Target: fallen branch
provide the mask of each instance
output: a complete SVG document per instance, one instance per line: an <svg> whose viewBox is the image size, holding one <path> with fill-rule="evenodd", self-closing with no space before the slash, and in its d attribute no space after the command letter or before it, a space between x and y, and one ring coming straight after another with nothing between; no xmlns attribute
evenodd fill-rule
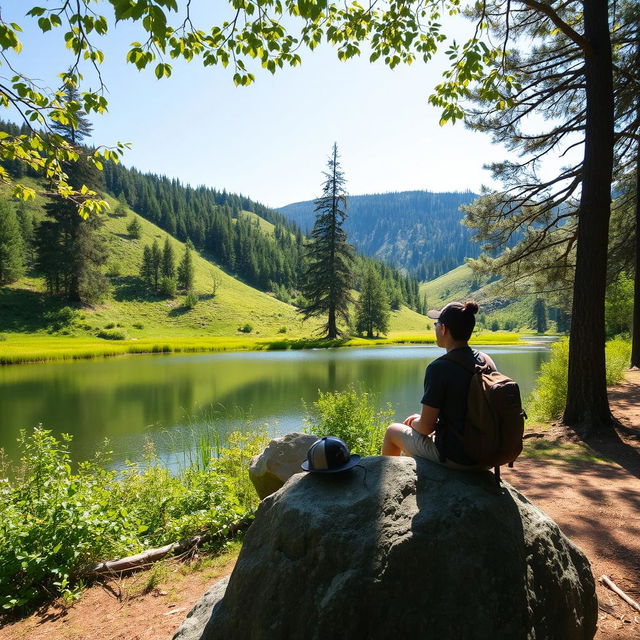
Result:
<svg viewBox="0 0 640 640"><path fill-rule="evenodd" d="M170 555L176 556L191 553L199 546L216 539L229 539L238 533L247 529L253 520L253 516L247 516L232 526L223 530L204 534L149 550L123 558L94 564L84 568L81 573L84 576L98 576L108 574L130 572L142 569Z"/></svg>
<svg viewBox="0 0 640 640"><path fill-rule="evenodd" d="M601 583L602 583L617 594L619 596L633 608L640 612L640 605L629 596L623 591L606 575L602 575L599 579Z"/></svg>

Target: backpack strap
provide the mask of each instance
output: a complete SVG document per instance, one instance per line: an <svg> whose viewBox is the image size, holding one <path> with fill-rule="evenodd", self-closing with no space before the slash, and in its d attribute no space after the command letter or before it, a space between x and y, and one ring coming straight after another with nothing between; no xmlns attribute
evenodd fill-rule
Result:
<svg viewBox="0 0 640 640"><path fill-rule="evenodd" d="M448 352L441 357L441 359L448 360L461 366L474 375L480 372L488 371L492 371L491 367L483 357L483 364L471 364L468 360L453 352Z"/></svg>

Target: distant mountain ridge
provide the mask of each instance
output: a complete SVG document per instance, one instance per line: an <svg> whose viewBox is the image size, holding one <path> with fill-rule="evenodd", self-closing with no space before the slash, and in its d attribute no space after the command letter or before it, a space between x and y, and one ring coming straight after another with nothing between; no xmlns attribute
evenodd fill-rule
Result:
<svg viewBox="0 0 640 640"><path fill-rule="evenodd" d="M377 194L356 195L348 197L348 215L345 227L350 241L360 253L380 259L393 266L405 269L412 275L423 281L430 280L462 264L467 257L476 258L480 252L479 244L472 240L472 231L461 223L464 214L458 208L476 199L478 195L469 191L454 192L406 191ZM291 203L278 209L282 215L299 226L305 234L312 228L314 220L314 201Z"/></svg>

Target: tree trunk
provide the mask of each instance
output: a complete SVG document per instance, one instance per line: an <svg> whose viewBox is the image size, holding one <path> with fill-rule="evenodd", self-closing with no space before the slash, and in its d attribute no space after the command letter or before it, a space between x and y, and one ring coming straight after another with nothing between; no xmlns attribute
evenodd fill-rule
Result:
<svg viewBox="0 0 640 640"><path fill-rule="evenodd" d="M632 331L632 346L630 366L640 368L640 142L638 142L636 149L636 178L635 201L635 219L636 223L635 238L635 265L634 288L633 320ZM637 99L637 117L640 122L640 96Z"/></svg>
<svg viewBox="0 0 640 640"><path fill-rule="evenodd" d="M605 366L605 335L604 304L606 288L607 255L613 157L613 91L611 45L608 22L608 4L606 0L584 0L584 35L590 46L585 55L586 109L585 145L582 188L580 203L571 333L570 338L567 397L563 422L572 427L583 437L612 432L613 425L607 397Z"/></svg>
<svg viewBox="0 0 640 640"><path fill-rule="evenodd" d="M327 339L334 339L338 337L338 333L335 308L331 306L328 313L327 334Z"/></svg>

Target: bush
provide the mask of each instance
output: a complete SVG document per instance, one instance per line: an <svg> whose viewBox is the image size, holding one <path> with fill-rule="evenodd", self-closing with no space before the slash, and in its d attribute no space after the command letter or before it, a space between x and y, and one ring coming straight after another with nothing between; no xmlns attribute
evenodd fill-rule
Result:
<svg viewBox="0 0 640 640"><path fill-rule="evenodd" d="M114 322L108 322L104 327L104 329L112 329L116 327L118 325Z"/></svg>
<svg viewBox="0 0 640 640"><path fill-rule="evenodd" d="M4 334L0 334L0 342L3 342L7 340L7 338Z"/></svg>
<svg viewBox="0 0 640 640"><path fill-rule="evenodd" d="M249 323L245 323L245 324L239 327L238 331L245 333L251 333L253 330L253 325Z"/></svg>
<svg viewBox="0 0 640 640"><path fill-rule="evenodd" d="M551 345L551 359L542 365L535 389L532 395L529 413L534 420L545 421L555 419L559 417L564 409L566 401L568 377L569 340L565 338ZM606 381L608 385L616 384L623 379L624 371L629 365L631 349L630 341L619 338L606 342Z"/></svg>
<svg viewBox="0 0 640 640"><path fill-rule="evenodd" d="M191 291L186 295L184 302L184 307L188 309L193 309L197 304L199 300L198 296L195 292Z"/></svg>
<svg viewBox="0 0 640 640"><path fill-rule="evenodd" d="M121 275L122 271L122 267L120 263L118 262L112 262L109 266L107 270L107 275L110 277L117 277Z"/></svg>
<svg viewBox="0 0 640 640"><path fill-rule="evenodd" d="M278 333L283 334L287 333L287 327L285 326L283 326L279 328Z"/></svg>
<svg viewBox="0 0 640 640"><path fill-rule="evenodd" d="M55 311L51 311L46 314L46 320L56 329L71 325L78 317L78 311L70 306L65 306Z"/></svg>
<svg viewBox="0 0 640 640"><path fill-rule="evenodd" d="M109 340L127 340L127 335L123 330L113 329L103 329L98 332L97 335L98 338Z"/></svg>
<svg viewBox="0 0 640 640"><path fill-rule="evenodd" d="M364 456L379 455L386 427L393 419L393 409L388 403L385 410L378 409L375 396L352 385L346 391L326 392L319 392L319 399L313 404L314 410L307 413L305 432L320 436L333 436L344 440L352 452Z"/></svg>
<svg viewBox="0 0 640 640"><path fill-rule="evenodd" d="M164 297L171 298L175 297L177 289L176 279L168 276L163 276L160 280L158 290L159 294Z"/></svg>
<svg viewBox="0 0 640 640"><path fill-rule="evenodd" d="M141 322L137 322L132 324L133 328L141 330L144 329L144 324L140 323Z"/></svg>
<svg viewBox="0 0 640 640"><path fill-rule="evenodd" d="M56 438L43 428L37 428L28 436L23 432L19 440L21 465L11 472L15 480L0 479L0 607L5 610L26 609L46 598L73 595L79 586L80 569L90 563L120 557L201 533L225 531L257 507L258 500L247 473L250 459L265 447L267 440L265 432L234 433L229 436L227 445L209 453L207 464L190 464L173 475L158 459L152 446L148 446L143 461L128 464L122 472L104 470L110 455L105 451L90 462L81 463L73 473L68 448L71 436Z"/></svg>

